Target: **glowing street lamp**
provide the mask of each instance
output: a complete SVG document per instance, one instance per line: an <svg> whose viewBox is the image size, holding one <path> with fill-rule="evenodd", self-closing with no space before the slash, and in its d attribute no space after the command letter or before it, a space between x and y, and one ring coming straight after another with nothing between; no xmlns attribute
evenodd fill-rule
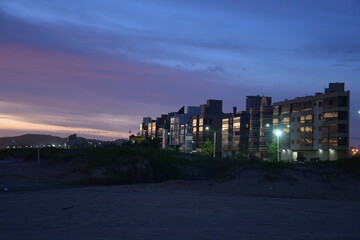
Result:
<svg viewBox="0 0 360 240"><path fill-rule="evenodd" d="M278 151L277 159L278 163L280 160L280 153L279 144L280 136L282 135L282 131L278 129L276 131L275 129L275 134L277 137L277 153Z"/></svg>
<svg viewBox="0 0 360 240"><path fill-rule="evenodd" d="M215 159L216 147L216 131L212 130L210 127L206 126L205 129L208 131L209 130L213 132L213 139L214 145L213 156Z"/></svg>

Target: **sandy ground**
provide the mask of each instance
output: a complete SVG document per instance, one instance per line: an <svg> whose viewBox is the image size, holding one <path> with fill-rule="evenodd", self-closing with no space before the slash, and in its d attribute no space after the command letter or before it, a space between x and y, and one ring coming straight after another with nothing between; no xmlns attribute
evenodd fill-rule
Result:
<svg viewBox="0 0 360 240"><path fill-rule="evenodd" d="M173 181L157 184L150 184L86 187L61 185L54 177L46 178L37 171L40 167L30 163L9 161L0 163L0 240L27 239L194 239L353 239L360 239L360 194L357 183L339 184L319 183L310 179L296 184L290 184L286 182L270 182L256 181L258 173L246 173L234 180L222 183L214 183L206 181ZM20 174L26 170L29 174Z"/></svg>

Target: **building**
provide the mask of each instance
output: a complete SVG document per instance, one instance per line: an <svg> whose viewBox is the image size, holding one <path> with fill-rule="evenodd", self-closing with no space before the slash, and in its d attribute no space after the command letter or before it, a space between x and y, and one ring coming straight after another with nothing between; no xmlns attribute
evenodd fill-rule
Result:
<svg viewBox="0 0 360 240"><path fill-rule="evenodd" d="M238 156L241 157L248 157L249 139L249 120L250 114L246 111L236 112L236 108L234 107L232 116L223 118L222 121L222 157L229 157L227 156L234 157Z"/></svg>
<svg viewBox="0 0 360 240"><path fill-rule="evenodd" d="M269 158L268 157L268 146L272 141L272 118L273 108L271 104L271 97L257 96L247 96L247 102L246 106L250 113L249 130L249 156L265 159Z"/></svg>
<svg viewBox="0 0 360 240"><path fill-rule="evenodd" d="M328 88L325 89L324 93L317 93L313 96L308 96L274 103L273 108L273 123L274 129L282 130L282 134L279 138L281 155L281 160L292 161L315 160L334 160L348 156L349 142L349 102L350 92L344 90L344 83L330 83Z"/></svg>
<svg viewBox="0 0 360 240"><path fill-rule="evenodd" d="M199 115L200 111L200 108L195 106L188 106L185 112L185 106L181 109L170 118L170 127L169 138L170 136L169 147L177 150L181 149L185 152L190 152L192 149L192 119L194 115Z"/></svg>
<svg viewBox="0 0 360 240"><path fill-rule="evenodd" d="M149 117L144 117L142 123L140 125L140 130L139 135L145 138L149 137L148 136L148 124L152 122L152 119Z"/></svg>
<svg viewBox="0 0 360 240"><path fill-rule="evenodd" d="M193 138L193 151L200 151L203 144L206 140L210 140L215 146L215 151L217 156L221 156L221 147L222 135L221 131L222 127L222 119L227 116L231 116L231 114L227 115L222 112L222 100L207 100L207 103L200 106L200 115L193 116L192 120L193 132L192 130Z"/></svg>

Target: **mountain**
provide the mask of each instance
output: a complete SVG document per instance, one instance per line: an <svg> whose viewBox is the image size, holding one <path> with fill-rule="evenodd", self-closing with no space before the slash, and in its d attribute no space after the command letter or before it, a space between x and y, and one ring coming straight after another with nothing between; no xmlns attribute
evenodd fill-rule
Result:
<svg viewBox="0 0 360 240"><path fill-rule="evenodd" d="M9 146L18 146L37 145L51 145L53 144L58 145L62 145L66 142L66 138L64 138L48 135L31 134L27 134L25 135L18 136L12 137L6 137L0 138L0 148L5 148Z"/></svg>

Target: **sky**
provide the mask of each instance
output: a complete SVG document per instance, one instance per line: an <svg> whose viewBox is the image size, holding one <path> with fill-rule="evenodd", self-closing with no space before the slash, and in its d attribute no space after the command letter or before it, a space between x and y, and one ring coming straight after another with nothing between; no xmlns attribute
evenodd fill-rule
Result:
<svg viewBox="0 0 360 240"><path fill-rule="evenodd" d="M177 1L153 0L122 1L78 0L47 1L43 0L0 0L0 137L19 135L27 133L40 133L64 136L76 133L82 136L106 140L127 137L130 131L137 132L143 116L157 117L161 114L176 111L183 106L204 104L207 99L223 99L224 112L231 112L232 106L237 106L239 111L245 108L246 95L258 95L271 96L274 102L323 92L330 82L344 82L346 90L351 92L350 141L352 145L360 145L360 80L360 1L341 0L307 1L241 1L181 0Z"/></svg>

